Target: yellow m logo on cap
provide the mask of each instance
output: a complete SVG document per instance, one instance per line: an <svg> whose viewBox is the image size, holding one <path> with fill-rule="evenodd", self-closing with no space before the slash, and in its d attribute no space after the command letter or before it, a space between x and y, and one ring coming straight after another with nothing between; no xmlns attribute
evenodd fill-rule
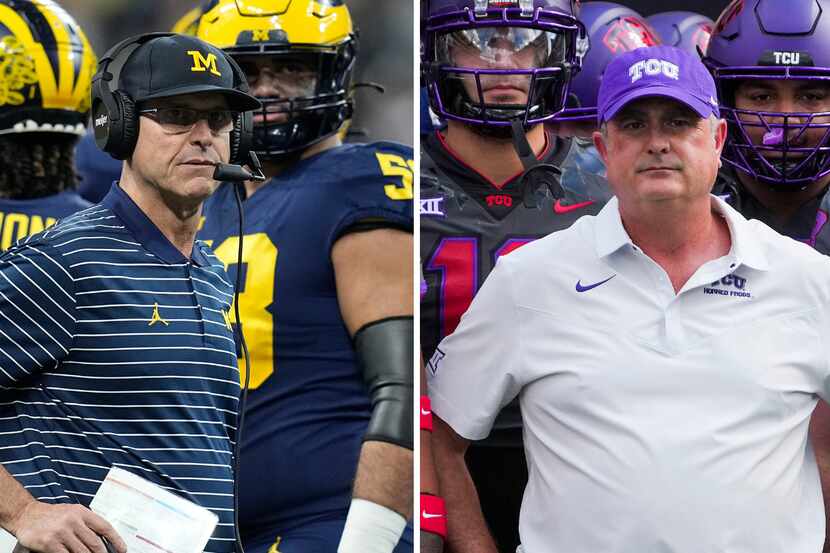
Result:
<svg viewBox="0 0 830 553"><path fill-rule="evenodd" d="M212 53L209 53L206 58L200 51L191 50L186 53L193 58L193 65L191 68L191 72L203 72L209 70L213 74L217 76L221 76L221 73L218 71L216 63L216 55Z"/></svg>

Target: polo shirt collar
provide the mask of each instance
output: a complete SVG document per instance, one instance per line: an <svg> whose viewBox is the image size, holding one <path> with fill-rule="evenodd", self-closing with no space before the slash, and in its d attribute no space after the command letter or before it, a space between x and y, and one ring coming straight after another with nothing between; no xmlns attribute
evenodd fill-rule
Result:
<svg viewBox="0 0 830 553"><path fill-rule="evenodd" d="M158 228L119 185L116 180L100 205L109 209L119 218L142 246L167 264L179 264L191 261L198 266L207 266L209 262L195 242L189 261L163 234Z"/></svg>
<svg viewBox="0 0 830 553"><path fill-rule="evenodd" d="M729 254L740 264L746 265L758 270L769 270L769 261L747 220L742 215L720 198L716 196L711 196L712 205L715 211L721 214L726 220L730 231L732 246ZM595 228L595 243L596 253L599 258L604 258L616 252L625 246L635 247L622 223L619 210L618 199L614 196L606 204L597 216Z"/></svg>

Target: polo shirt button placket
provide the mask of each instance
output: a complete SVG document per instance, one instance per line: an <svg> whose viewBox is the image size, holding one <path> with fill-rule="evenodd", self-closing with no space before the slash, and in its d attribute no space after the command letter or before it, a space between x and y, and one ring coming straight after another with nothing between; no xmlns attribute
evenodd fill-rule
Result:
<svg viewBox="0 0 830 553"><path fill-rule="evenodd" d="M188 261L185 266L185 272L187 277L190 290L192 295L194 306L199 314L199 331L203 346L208 346L206 333L205 316L202 304L197 292L197 285L193 280L192 271L193 267L192 262Z"/></svg>
<svg viewBox="0 0 830 553"><path fill-rule="evenodd" d="M683 337L683 332L680 323L681 317L677 316L677 310L680 308L678 303L679 295L675 300L669 303L664 313L664 317L665 333L668 347L671 352L676 353L682 349Z"/></svg>

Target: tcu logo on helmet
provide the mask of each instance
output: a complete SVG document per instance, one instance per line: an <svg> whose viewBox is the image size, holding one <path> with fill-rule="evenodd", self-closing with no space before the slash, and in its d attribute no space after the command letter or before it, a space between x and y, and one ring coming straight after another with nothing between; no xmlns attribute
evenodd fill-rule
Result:
<svg viewBox="0 0 830 553"><path fill-rule="evenodd" d="M631 51L637 48L657 45L657 41L649 28L635 18L631 17L623 17L614 23L605 34L603 38L604 43L612 53Z"/></svg>
<svg viewBox="0 0 830 553"><path fill-rule="evenodd" d="M711 35L713 31L712 27L705 23L699 25L693 36L692 41L701 52L706 52Z"/></svg>
<svg viewBox="0 0 830 553"><path fill-rule="evenodd" d="M784 52L774 51L773 54L776 65L800 65L800 52Z"/></svg>
<svg viewBox="0 0 830 553"><path fill-rule="evenodd" d="M634 83L642 78L644 72L647 76L656 76L661 74L674 80L679 80L679 68L676 64L663 60L653 58L644 61L642 60L630 66L629 71L629 75L631 78L631 83Z"/></svg>
<svg viewBox="0 0 830 553"><path fill-rule="evenodd" d="M733 3L726 7L716 22L715 27L714 34L720 35L725 28L742 12L744 8L745 0L734 0Z"/></svg>

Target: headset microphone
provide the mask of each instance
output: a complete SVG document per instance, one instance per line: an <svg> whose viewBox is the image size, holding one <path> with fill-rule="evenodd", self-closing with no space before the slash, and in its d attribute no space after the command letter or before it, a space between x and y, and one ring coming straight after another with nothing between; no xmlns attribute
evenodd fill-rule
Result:
<svg viewBox="0 0 830 553"><path fill-rule="evenodd" d="M253 180L261 182L267 180L262 171L261 165L255 153L249 152L250 159L254 170L253 174L244 167L240 165L217 163L212 178L218 181L240 183Z"/></svg>
<svg viewBox="0 0 830 553"><path fill-rule="evenodd" d="M241 317L239 311L239 295L242 287L244 226L244 215L242 195L244 191L244 181L262 181L268 180L262 171L262 165L253 151L248 151L250 164L253 168L253 173L240 165L217 163L212 178L217 181L233 183L234 194L238 212L238 234L239 238L237 256L237 267L233 302L234 312L236 323L235 332L245 363L245 374L239 404L239 413L237 421L236 438L233 453L234 475L234 525L236 530L237 546L238 553L244 553L241 537L239 521L239 510L238 497L240 448L242 440L242 432L245 416L245 407L249 386L251 370L250 356L243 333Z"/></svg>

